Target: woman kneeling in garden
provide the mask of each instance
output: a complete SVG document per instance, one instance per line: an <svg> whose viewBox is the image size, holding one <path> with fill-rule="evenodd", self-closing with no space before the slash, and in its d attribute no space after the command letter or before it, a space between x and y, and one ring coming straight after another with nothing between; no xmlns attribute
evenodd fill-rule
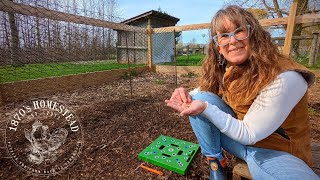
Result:
<svg viewBox="0 0 320 180"><path fill-rule="evenodd" d="M279 50L271 40L271 36L259 23L250 12L236 6L230 6L218 11L211 22L211 39L209 45L208 56L203 65L203 72L198 88L189 93L185 88L178 88L172 94L170 100L166 100L167 105L179 111L182 116L190 116L190 123L201 147L202 153L208 158L210 173L210 179L224 179L226 160L222 152L222 148L228 152L243 160L247 163L253 179L289 179L320 179L310 168L312 162L310 132L310 125L308 119L308 104L307 89L314 81L314 75L303 66L295 62L290 58L280 54Z"/></svg>

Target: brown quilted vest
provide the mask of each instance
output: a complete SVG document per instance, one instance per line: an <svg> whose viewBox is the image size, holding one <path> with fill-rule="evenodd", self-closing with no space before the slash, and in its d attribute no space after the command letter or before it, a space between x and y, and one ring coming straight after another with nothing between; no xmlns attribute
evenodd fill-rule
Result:
<svg viewBox="0 0 320 180"><path fill-rule="evenodd" d="M285 132L288 136L290 140L287 139L275 132L266 138L260 141L253 145L254 146L263 148L276 150L283 151L287 152L303 160L310 166L312 165L311 147L310 130L310 124L308 118L308 97L307 92L298 103L292 110L284 122L281 126ZM236 99L232 101L228 100L228 91L222 91L221 87L219 91L219 96L223 97L224 100L233 110L235 112L238 119L242 120L255 98L248 103L244 103ZM293 70L301 73L307 82L309 86L314 83L315 76L305 67L291 60L289 60L281 63L281 73L287 71ZM232 67L229 67L224 75L224 79L228 78L228 74L232 73ZM234 80L236 81L240 79ZM229 88L225 87L227 89Z"/></svg>

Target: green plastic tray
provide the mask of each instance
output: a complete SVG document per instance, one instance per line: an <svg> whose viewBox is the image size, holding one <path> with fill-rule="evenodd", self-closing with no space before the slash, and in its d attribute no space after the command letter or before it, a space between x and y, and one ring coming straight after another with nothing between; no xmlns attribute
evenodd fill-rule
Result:
<svg viewBox="0 0 320 180"><path fill-rule="evenodd" d="M138 154L138 158L145 161L180 174L185 175L190 165L196 154L199 149L199 145L197 144L182 140L162 135L161 135L153 142L141 152Z"/></svg>

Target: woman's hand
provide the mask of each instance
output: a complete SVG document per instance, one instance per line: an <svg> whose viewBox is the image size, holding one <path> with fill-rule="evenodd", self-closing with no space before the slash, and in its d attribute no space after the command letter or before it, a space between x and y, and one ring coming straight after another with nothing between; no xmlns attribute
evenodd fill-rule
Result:
<svg viewBox="0 0 320 180"><path fill-rule="evenodd" d="M192 99L190 94L189 93L184 87L182 87L175 89L175 90L172 94L171 99L170 97L170 101L173 101L181 103L191 103Z"/></svg>
<svg viewBox="0 0 320 180"><path fill-rule="evenodd" d="M200 100L196 100L192 101L192 102L189 107L180 112L180 115L183 116L192 116L197 115L203 112L207 107L207 103L204 102Z"/></svg>
<svg viewBox="0 0 320 180"><path fill-rule="evenodd" d="M207 104L202 101L198 100L192 101L191 96L187 90L185 88L181 87L174 90L176 91L173 92L171 97L170 100L165 100L168 106L178 111L178 113L179 111L181 116L186 116L195 115L199 114L205 110L207 106Z"/></svg>

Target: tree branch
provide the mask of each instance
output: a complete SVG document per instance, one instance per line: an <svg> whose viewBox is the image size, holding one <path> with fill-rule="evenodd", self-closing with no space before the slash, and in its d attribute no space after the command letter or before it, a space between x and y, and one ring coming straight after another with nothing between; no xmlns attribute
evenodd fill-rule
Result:
<svg viewBox="0 0 320 180"><path fill-rule="evenodd" d="M283 14L288 15L289 15L289 13L285 11L280 9L278 4L277 0L273 0L274 4L275 4L275 8L272 7L267 4L265 0L262 0L263 5L265 6L268 11L272 11L276 13L277 13L278 17L283 17Z"/></svg>

